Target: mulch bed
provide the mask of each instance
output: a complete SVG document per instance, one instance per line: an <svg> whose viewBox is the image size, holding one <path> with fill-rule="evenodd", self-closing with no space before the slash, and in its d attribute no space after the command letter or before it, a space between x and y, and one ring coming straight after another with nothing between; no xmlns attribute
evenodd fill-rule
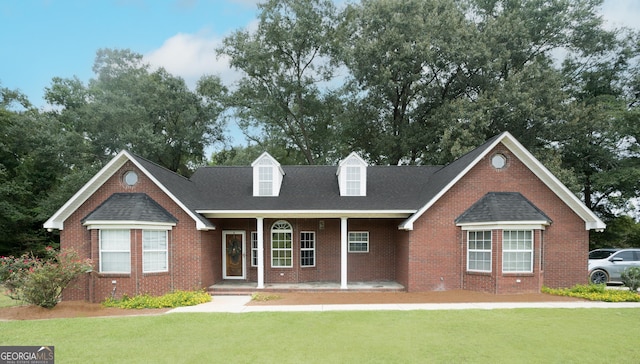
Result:
<svg viewBox="0 0 640 364"><path fill-rule="evenodd" d="M260 292L265 301L251 301L248 305L262 305L355 304L427 303L462 303L485 302L538 302L561 301L580 301L580 299L539 293L533 294L496 295L479 292L456 290L452 291L410 293L402 292L288 292L284 293ZM0 320L29 320L63 318L146 315L157 315L169 311L169 309L129 309L107 308L99 304L77 301L63 301L51 310L35 306L24 306L0 308Z"/></svg>

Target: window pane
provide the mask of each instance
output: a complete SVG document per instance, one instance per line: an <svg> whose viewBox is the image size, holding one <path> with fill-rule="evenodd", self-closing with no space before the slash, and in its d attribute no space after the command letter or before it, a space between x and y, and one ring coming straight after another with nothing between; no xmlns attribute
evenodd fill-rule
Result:
<svg viewBox="0 0 640 364"><path fill-rule="evenodd" d="M131 268L130 249L130 230L100 230L100 257L100 271L108 273L110 272L119 273L130 273Z"/></svg>
<svg viewBox="0 0 640 364"><path fill-rule="evenodd" d="M167 235L167 231L161 230L143 230L143 272L161 272L168 271L168 266Z"/></svg>
<svg viewBox="0 0 640 364"><path fill-rule="evenodd" d="M145 230L143 233L143 249L148 250L167 250L167 232L163 231Z"/></svg>
<svg viewBox="0 0 640 364"><path fill-rule="evenodd" d="M369 237L368 232L348 232L348 252L369 252Z"/></svg>
<svg viewBox="0 0 640 364"><path fill-rule="evenodd" d="M300 262L301 266L315 266L315 232L302 232L300 238Z"/></svg>
<svg viewBox="0 0 640 364"><path fill-rule="evenodd" d="M292 258L293 254L292 247L292 227L287 221L278 221L272 226L271 239L271 259L273 267L292 267Z"/></svg>
<svg viewBox="0 0 640 364"><path fill-rule="evenodd" d="M104 251L114 251L130 250L130 230L100 230L101 236L101 249Z"/></svg>
<svg viewBox="0 0 640 364"><path fill-rule="evenodd" d="M258 171L259 195L264 196L271 196L273 193L273 168L270 166L259 166Z"/></svg>
<svg viewBox="0 0 640 364"><path fill-rule="evenodd" d="M144 255L143 268L145 272L152 272L167 271L168 269L167 265L166 252L145 252Z"/></svg>
<svg viewBox="0 0 640 364"><path fill-rule="evenodd" d="M472 271L491 272L492 246L491 235L491 231L468 231L468 238L467 261L467 270Z"/></svg>
<svg viewBox="0 0 640 364"><path fill-rule="evenodd" d="M251 265L255 267L256 266L258 266L258 237L257 232L251 232Z"/></svg>
<svg viewBox="0 0 640 364"><path fill-rule="evenodd" d="M352 196L356 196L360 195L360 175L361 169L359 167L346 166L346 194Z"/></svg>
<svg viewBox="0 0 640 364"><path fill-rule="evenodd" d="M129 252L103 252L101 255L101 272L109 272L130 273L130 256Z"/></svg>
<svg viewBox="0 0 640 364"><path fill-rule="evenodd" d="M503 272L533 272L533 244L532 231L521 230L523 231L503 231Z"/></svg>

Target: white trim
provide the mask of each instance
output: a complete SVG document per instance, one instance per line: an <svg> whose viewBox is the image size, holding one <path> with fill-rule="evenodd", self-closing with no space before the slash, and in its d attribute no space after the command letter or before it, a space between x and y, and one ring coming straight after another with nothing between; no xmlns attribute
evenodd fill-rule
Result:
<svg viewBox="0 0 640 364"><path fill-rule="evenodd" d="M502 255L501 259L502 261L501 274L528 274L534 272L534 265L535 253L534 255L535 247L535 231L526 229L510 229L506 230L502 230ZM505 250L505 232L529 232L531 237L531 250ZM505 253L510 253L513 252L530 252L530 257L531 257L529 270L527 271L520 270L510 271L505 271Z"/></svg>
<svg viewBox="0 0 640 364"><path fill-rule="evenodd" d="M96 191L130 159L128 154L123 150L111 160L78 191L59 209L43 224L44 228L49 229L54 229L63 230L64 221Z"/></svg>
<svg viewBox="0 0 640 364"><path fill-rule="evenodd" d="M496 230L505 229L507 230L516 228L520 229L537 230L545 230L545 227L549 225L546 221L542 222L530 221L515 221L513 222L507 221L503 222L476 223L464 224L457 224L457 226L460 226L463 231L471 231L492 230Z"/></svg>
<svg viewBox="0 0 640 364"><path fill-rule="evenodd" d="M286 220L282 219L274 222L270 229L270 257L271 255L270 263L270 267L275 269L284 268L294 268L294 259L295 255L294 246L295 239L294 234L294 229L292 224ZM273 238L274 233L280 233L289 234L291 247L287 248L274 248L274 241L277 241ZM291 255L291 261L289 265L280 265L274 266L274 258L279 260L284 258L278 257L274 257L274 250L280 252L284 251L285 252L290 251ZM286 229L275 229L276 225L285 224L289 227Z"/></svg>
<svg viewBox="0 0 640 364"><path fill-rule="evenodd" d="M208 218L255 218L257 215L265 218L338 218L342 217L357 218L407 218L417 210L196 210L197 213Z"/></svg>
<svg viewBox="0 0 640 364"><path fill-rule="evenodd" d="M145 250L144 244L145 232L159 231L155 229L142 229L142 240L141 244L142 256L142 270L143 274L154 273L163 273L169 271L169 258L168 260L169 252L169 235L168 231L164 231L165 233L164 237L165 239L165 249L153 249ZM165 269L161 270L145 270L145 264L146 260L145 257L145 253L153 253L164 252L165 254L164 259Z"/></svg>
<svg viewBox="0 0 640 364"><path fill-rule="evenodd" d="M97 221L86 221L83 225L87 227L88 230L99 229L134 229L157 230L170 230L177 224L173 223L164 223L141 221L101 221L95 220Z"/></svg>
<svg viewBox="0 0 640 364"><path fill-rule="evenodd" d="M53 229L64 230L64 221L84 203L110 178L129 160L148 178L166 194L175 203L195 221L197 230L212 230L216 228L207 226L189 209L136 160L131 154L124 150L120 152L110 161L94 176L50 218L43 224L44 228L51 230Z"/></svg>
<svg viewBox="0 0 640 364"><path fill-rule="evenodd" d="M253 161L251 165L253 173L253 196L258 197L277 197L279 194L283 179L285 174L279 162L267 152L263 152L260 156ZM260 187L260 168L271 168L271 194L261 194Z"/></svg>
<svg viewBox="0 0 640 364"><path fill-rule="evenodd" d="M299 233L300 239L299 243L300 261L299 263L301 268L305 268L316 267L317 254L316 251L316 240L317 242L316 235L317 237L316 231L308 230L304 231L300 231ZM302 252L304 251L312 251L313 253L313 264L311 265L302 265L303 261ZM302 235L304 234L312 234L313 238L312 242L314 247L310 248L303 248L303 245L302 247L303 242Z"/></svg>
<svg viewBox="0 0 640 364"><path fill-rule="evenodd" d="M471 230L467 231L466 246L467 253L466 256L466 272L487 273L492 273L493 263L493 231L488 229L481 230ZM489 232L490 236L490 249L473 249L473 252L479 252L484 253L488 252L490 254L489 259L489 270L469 269L470 254L471 250L469 246L470 242L469 232Z"/></svg>
<svg viewBox="0 0 640 364"><path fill-rule="evenodd" d="M258 267L258 235L257 231L250 231L249 234L249 239L248 239L250 250L250 255L249 253L250 259L249 258L250 263L250 266L253 268ZM254 233L255 235L255 242L256 244L255 249L253 245L254 239ZM254 249L255 251L255 266L254 263Z"/></svg>
<svg viewBox="0 0 640 364"><path fill-rule="evenodd" d="M223 279L246 279L246 236L245 231L239 230L222 230L222 271ZM242 245L242 276L227 276L226 267L226 235L242 235L241 247Z"/></svg>
<svg viewBox="0 0 640 364"><path fill-rule="evenodd" d="M131 243L132 245L131 236L131 230L127 229L107 229L98 231L98 249L99 269L99 273L104 274L125 274L130 275L132 271L132 266L131 262L132 254ZM128 238L128 250L109 250L105 252L108 253L121 253L125 252L129 254L129 271L103 271L103 253L106 253L102 250L103 239L102 232L109 231L113 232L115 230L126 231Z"/></svg>
<svg viewBox="0 0 640 364"><path fill-rule="evenodd" d="M341 279L340 289L347 289L348 276L348 263L347 259L348 255L348 225L346 217L341 217L341 243L340 247L341 261L341 269L340 273Z"/></svg>
<svg viewBox="0 0 640 364"><path fill-rule="evenodd" d="M257 278L258 282L257 283L257 289L264 289L264 219L261 217L257 217L256 220L258 240L258 257Z"/></svg>
<svg viewBox="0 0 640 364"><path fill-rule="evenodd" d="M585 229L589 230L593 229L598 230L606 229L606 225L589 209L563 184L508 132L504 132L489 145L470 163L435 196L409 218L399 225L398 229L413 230L413 223L420 217L446 193L490 152L493 151L496 146L501 143L530 170L566 204L579 216L585 221Z"/></svg>
<svg viewBox="0 0 640 364"><path fill-rule="evenodd" d="M366 196L367 192L366 188L367 184L367 163L355 152L353 152L339 162L337 172L340 196L351 196L355 197L360 196ZM347 171L349 167L359 168L359 189L357 194L350 194L347 186L348 182L347 175L348 175Z"/></svg>
<svg viewBox="0 0 640 364"><path fill-rule="evenodd" d="M348 231L348 238L347 245L348 253L358 254L359 253L369 253L370 249L370 235L369 231L360 231L357 230L353 231ZM351 242L359 244L363 243L363 241L352 241L350 238L351 233L356 234L366 234L366 239L367 237L366 244L366 251L358 250L351 250Z"/></svg>

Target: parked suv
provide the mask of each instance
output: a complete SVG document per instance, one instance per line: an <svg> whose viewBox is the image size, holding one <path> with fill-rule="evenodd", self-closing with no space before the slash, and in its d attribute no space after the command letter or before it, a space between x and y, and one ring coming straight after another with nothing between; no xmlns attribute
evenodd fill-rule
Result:
<svg viewBox="0 0 640 364"><path fill-rule="evenodd" d="M588 269L590 282L598 284L613 282L621 282L621 273L627 268L636 266L640 268L640 249L599 249L589 252Z"/></svg>

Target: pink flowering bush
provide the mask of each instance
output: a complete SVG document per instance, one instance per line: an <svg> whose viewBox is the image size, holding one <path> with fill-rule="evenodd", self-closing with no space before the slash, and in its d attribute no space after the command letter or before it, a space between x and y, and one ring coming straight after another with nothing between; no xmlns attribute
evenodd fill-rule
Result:
<svg viewBox="0 0 640 364"><path fill-rule="evenodd" d="M29 254L25 254L20 257L0 257L0 282L4 287L8 296L14 299L47 308L53 308L59 301L63 290L74 280L81 275L92 271L92 262L88 259L80 259L75 251L71 250L58 251L48 247L44 258L39 258Z"/></svg>

